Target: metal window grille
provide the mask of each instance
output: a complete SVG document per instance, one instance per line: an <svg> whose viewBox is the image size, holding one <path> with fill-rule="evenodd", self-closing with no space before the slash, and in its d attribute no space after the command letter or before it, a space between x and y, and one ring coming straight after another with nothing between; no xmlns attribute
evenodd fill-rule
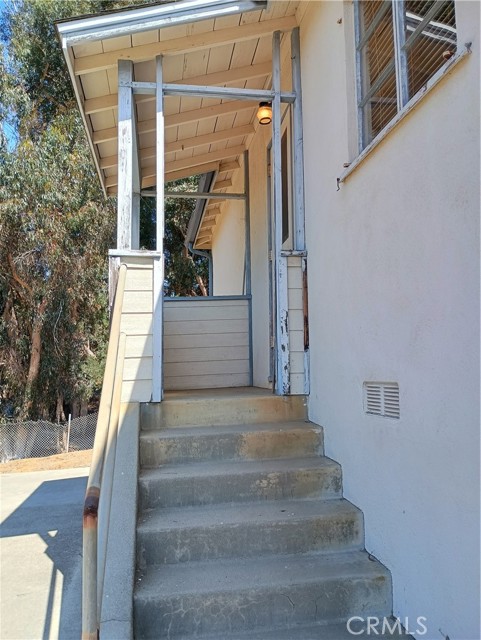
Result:
<svg viewBox="0 0 481 640"><path fill-rule="evenodd" d="M455 53L457 43L454 0L356 0L355 7L358 114L360 132L359 139L360 150L367 146L394 117L397 113Z"/></svg>

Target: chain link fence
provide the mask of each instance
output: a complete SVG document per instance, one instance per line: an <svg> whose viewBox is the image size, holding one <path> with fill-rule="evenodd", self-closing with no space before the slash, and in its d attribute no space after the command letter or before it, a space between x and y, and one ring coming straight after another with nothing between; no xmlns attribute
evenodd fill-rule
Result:
<svg viewBox="0 0 481 640"><path fill-rule="evenodd" d="M96 413L72 419L62 424L42 420L20 422L12 420L6 420L0 421L0 464L11 460L27 458L44 457L56 454L89 449L93 447L98 414Z"/></svg>

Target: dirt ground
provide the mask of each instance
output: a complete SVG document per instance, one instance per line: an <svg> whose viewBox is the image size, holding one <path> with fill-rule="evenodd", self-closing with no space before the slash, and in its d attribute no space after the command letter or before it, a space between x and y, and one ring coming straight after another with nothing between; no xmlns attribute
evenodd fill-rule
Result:
<svg viewBox="0 0 481 640"><path fill-rule="evenodd" d="M0 474L11 473L16 473L36 471L51 470L85 467L90 466L92 450L84 450L60 454L47 457L22 459L8 462L0 464Z"/></svg>

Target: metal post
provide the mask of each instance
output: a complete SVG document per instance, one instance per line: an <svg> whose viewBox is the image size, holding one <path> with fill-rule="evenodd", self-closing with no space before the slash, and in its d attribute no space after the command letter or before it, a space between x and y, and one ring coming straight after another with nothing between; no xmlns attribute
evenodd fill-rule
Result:
<svg viewBox="0 0 481 640"><path fill-rule="evenodd" d="M164 159L165 141L165 129L163 99L163 61L162 56L156 56L156 190L157 194L156 203L156 247L159 257L154 260L153 281L153 365L152 388L152 402L161 402L163 395L162 365L163 349L163 291L164 269L163 251L165 208L164 192L165 188L165 163Z"/></svg>
<svg viewBox="0 0 481 640"><path fill-rule="evenodd" d="M71 429L71 414L69 414L68 419L67 439L66 447L66 451L68 454L69 450L69 446Z"/></svg>
<svg viewBox="0 0 481 640"><path fill-rule="evenodd" d="M280 32L274 32L273 37L273 44L272 57L273 65L272 84L274 92L274 99L272 105L272 119L273 137L272 141L273 159L274 209L274 238L275 260L276 290L276 394L281 395L288 395L290 391L289 334L288 313L287 266L287 258L282 255L282 203L281 126L281 79L280 56Z"/></svg>
<svg viewBox="0 0 481 640"><path fill-rule="evenodd" d="M291 32L292 85L296 98L292 106L293 119L292 120L293 142L293 192L295 233L294 234L294 249L303 251L305 248L305 208L304 183L303 127L302 110L301 70L300 63L300 41L299 26Z"/></svg>
<svg viewBox="0 0 481 640"><path fill-rule="evenodd" d="M249 385L253 387L253 334L252 327L253 323L252 312L252 286L251 263L251 237L250 214L250 189L249 166L249 153L246 149L244 153L244 192L245 198L244 202L245 220L245 292L249 297L248 305L249 321Z"/></svg>
<svg viewBox="0 0 481 640"><path fill-rule="evenodd" d="M118 60L118 207L117 230L117 249L131 249L132 237L133 176L133 146L134 142L133 107L133 97L131 85L133 73L133 62L126 60Z"/></svg>

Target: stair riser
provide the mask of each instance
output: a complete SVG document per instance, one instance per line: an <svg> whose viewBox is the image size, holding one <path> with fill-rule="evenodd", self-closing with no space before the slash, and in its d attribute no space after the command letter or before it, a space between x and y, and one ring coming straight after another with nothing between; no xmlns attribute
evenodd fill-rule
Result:
<svg viewBox="0 0 481 640"><path fill-rule="evenodd" d="M142 430L149 430L163 428L194 426L211 426L243 424L269 423L287 421L304 420L306 416L305 398L301 396L289 396L283 397L273 396L252 396L247 399L241 396L221 397L214 399L195 399L182 401L166 400L161 403L141 404L141 422Z"/></svg>
<svg viewBox="0 0 481 640"><path fill-rule="evenodd" d="M140 481L140 510L162 506L167 507L264 500L274 500L294 498L332 498L341 497L342 484L340 467L329 466L310 469L269 473L254 472L238 475L228 474L221 476L166 478Z"/></svg>
<svg viewBox="0 0 481 640"><path fill-rule="evenodd" d="M229 434L189 436L178 438L174 436L170 437L156 438L155 435L142 437L140 443L140 462L143 467L157 467L167 463L212 460L222 460L299 457L323 455L323 440L322 431L311 429L297 429L290 431L253 431Z"/></svg>
<svg viewBox="0 0 481 640"><path fill-rule="evenodd" d="M286 553L290 554L314 551L332 552L357 549L363 549L363 526L361 513L353 510L353 513L340 516L294 519L287 522L251 523L186 528L172 531L139 531L137 537L138 565L143 568L149 564L172 564L182 562Z"/></svg>
<svg viewBox="0 0 481 640"><path fill-rule="evenodd" d="M368 578L336 578L324 579L320 576L318 582L272 588L266 586L240 591L220 593L180 595L158 600L135 598L135 637L140 638L173 638L189 634L193 635L236 632L280 626L342 620L361 613L365 617L371 615L380 617L390 615L391 583L386 574Z"/></svg>

